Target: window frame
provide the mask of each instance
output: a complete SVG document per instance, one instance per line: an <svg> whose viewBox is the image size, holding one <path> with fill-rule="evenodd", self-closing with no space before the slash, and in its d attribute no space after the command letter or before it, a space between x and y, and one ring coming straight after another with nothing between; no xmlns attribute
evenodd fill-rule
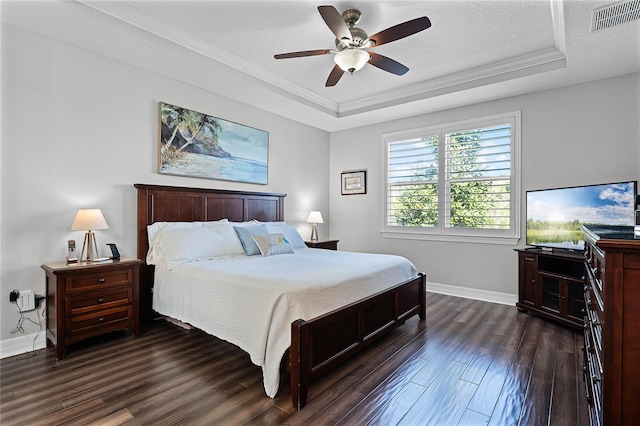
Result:
<svg viewBox="0 0 640 426"><path fill-rule="evenodd" d="M382 134L383 166L382 183L382 228L381 233L384 238L392 238L492 244L517 245L521 234L521 161L520 157L521 141L521 110L509 112L431 126L392 132ZM446 146L445 135L456 132L486 128L498 124L510 124L511 130L510 153L511 157L510 166L510 228L502 230L446 227L444 218L446 190L445 185L449 180L445 179L445 174L449 172L446 167ZM387 218L389 207L389 184L388 180L389 170L388 143L403 141L411 138L428 137L437 134L438 143L438 226L423 228L415 227L393 226L388 225Z"/></svg>

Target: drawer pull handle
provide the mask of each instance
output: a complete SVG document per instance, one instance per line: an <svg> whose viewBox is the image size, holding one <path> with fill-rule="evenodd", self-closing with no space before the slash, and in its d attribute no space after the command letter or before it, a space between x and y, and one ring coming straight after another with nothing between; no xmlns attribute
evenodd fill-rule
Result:
<svg viewBox="0 0 640 426"><path fill-rule="evenodd" d="M99 320L99 322L104 322L105 320L105 318L104 317L100 317Z"/></svg>
<svg viewBox="0 0 640 426"><path fill-rule="evenodd" d="M592 376L592 381L594 382L598 382L601 380L595 375Z"/></svg>
<svg viewBox="0 0 640 426"><path fill-rule="evenodd" d="M104 283L105 282L105 278L98 278L98 282L100 283Z"/></svg>
<svg viewBox="0 0 640 426"><path fill-rule="evenodd" d="M103 303L104 302L104 298L98 298L97 302L99 303Z"/></svg>

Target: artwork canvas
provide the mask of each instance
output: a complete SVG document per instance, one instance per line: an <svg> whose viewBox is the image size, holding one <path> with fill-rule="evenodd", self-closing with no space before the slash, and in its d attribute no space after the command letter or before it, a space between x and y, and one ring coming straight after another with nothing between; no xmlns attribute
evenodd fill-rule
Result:
<svg viewBox="0 0 640 426"><path fill-rule="evenodd" d="M268 148L269 136L268 132L215 117L181 107L161 102L160 111L159 174L165 174L260 184L268 184Z"/></svg>

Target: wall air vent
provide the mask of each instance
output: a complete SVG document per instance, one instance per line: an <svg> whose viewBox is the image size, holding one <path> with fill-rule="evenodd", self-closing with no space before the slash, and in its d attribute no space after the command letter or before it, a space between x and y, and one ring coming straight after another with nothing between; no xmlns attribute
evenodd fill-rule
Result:
<svg viewBox="0 0 640 426"><path fill-rule="evenodd" d="M592 32L598 31L632 21L640 19L640 0L628 0L618 2L593 10Z"/></svg>

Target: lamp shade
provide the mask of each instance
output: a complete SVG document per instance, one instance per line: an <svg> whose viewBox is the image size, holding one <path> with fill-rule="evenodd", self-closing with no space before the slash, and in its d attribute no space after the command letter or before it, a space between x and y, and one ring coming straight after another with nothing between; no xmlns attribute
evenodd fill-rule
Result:
<svg viewBox="0 0 640 426"><path fill-rule="evenodd" d="M316 211L311 211L307 220L307 223L324 223L323 220L321 213L322 212Z"/></svg>
<svg viewBox="0 0 640 426"><path fill-rule="evenodd" d="M354 48L348 48L337 53L334 57L334 62L344 71L350 72L352 73L359 70L369 61L370 57L369 53L363 50Z"/></svg>
<svg viewBox="0 0 640 426"><path fill-rule="evenodd" d="M73 223L70 230L79 231L84 231L100 229L109 229L108 225L100 209L80 209L77 213Z"/></svg>

